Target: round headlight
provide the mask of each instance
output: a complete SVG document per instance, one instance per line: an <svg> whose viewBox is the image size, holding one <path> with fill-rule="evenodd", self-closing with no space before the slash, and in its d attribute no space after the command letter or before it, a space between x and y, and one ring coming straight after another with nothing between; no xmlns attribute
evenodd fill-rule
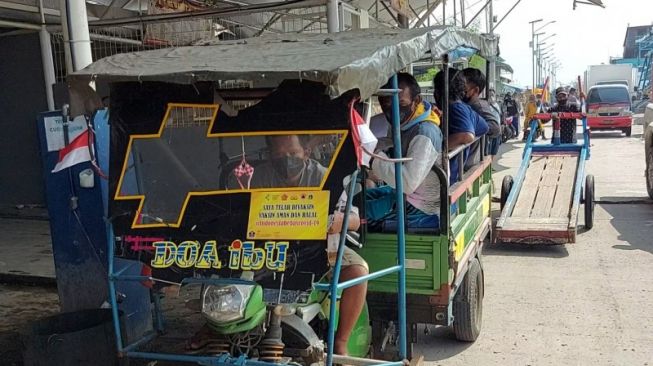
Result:
<svg viewBox="0 0 653 366"><path fill-rule="evenodd" d="M215 286L210 285L206 287L202 295L202 314L210 321L218 323L224 323L243 319L246 306L248 300L254 287L253 285L237 285Z"/></svg>

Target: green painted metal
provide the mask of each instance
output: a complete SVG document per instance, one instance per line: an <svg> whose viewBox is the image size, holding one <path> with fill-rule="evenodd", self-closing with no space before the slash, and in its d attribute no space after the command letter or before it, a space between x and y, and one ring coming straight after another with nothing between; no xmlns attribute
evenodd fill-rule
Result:
<svg viewBox="0 0 653 366"><path fill-rule="evenodd" d="M442 245L447 246L447 237L433 236L406 235L406 259L410 264L407 268L407 294L432 294L438 289L443 281L439 272L440 262L440 253L437 249ZM369 233L365 244L359 253L367 261L371 272L397 264L396 245L396 234ZM368 291L396 293L396 273L368 282ZM423 270L418 268L423 262Z"/></svg>
<svg viewBox="0 0 653 366"><path fill-rule="evenodd" d="M443 285L451 285L456 268L454 268L455 244L454 240L461 232L465 232L464 239L465 248L469 245L479 231L483 229L482 224L487 215L483 214L483 202L489 200L491 205L492 180L491 167L488 166L470 187L470 191L466 192L457 200L458 212L452 219L450 231L437 236L419 235L406 235L406 258L409 264L407 268L407 294L431 295L437 295ZM367 261L371 272L397 264L396 234L368 233L364 246L358 253ZM390 275L368 282L368 291L373 292L396 293L396 275ZM425 266L420 269L415 268L422 260Z"/></svg>
<svg viewBox="0 0 653 366"><path fill-rule="evenodd" d="M348 355L354 357L366 357L369 355L370 347L372 340L372 332L367 304L365 304L361 313L353 329L348 342ZM322 313L323 318L328 318L330 302L330 300L327 295L321 303ZM337 305L336 320L335 318L336 329L339 322L340 305L340 301L338 301Z"/></svg>

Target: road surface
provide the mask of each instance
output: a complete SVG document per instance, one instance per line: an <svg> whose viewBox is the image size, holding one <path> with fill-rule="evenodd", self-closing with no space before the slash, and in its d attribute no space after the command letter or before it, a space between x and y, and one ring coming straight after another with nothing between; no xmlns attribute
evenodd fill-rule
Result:
<svg viewBox="0 0 653 366"><path fill-rule="evenodd" d="M487 246L484 251L485 282L486 286L483 313L483 331L476 343L468 344L456 342L450 329L442 328L422 337L421 344L416 350L425 356L426 365L503 365L653 365L653 271L653 205L646 196L641 126L635 126L631 139L601 132L592 136L592 156L588 164L588 174L595 175L597 200L594 229L586 232L581 228L576 244L563 246ZM499 185L504 174L515 174L521 157L521 148L507 151L497 162L494 179ZM523 147L522 143L514 143L515 147ZM579 221L583 222L582 212Z"/></svg>

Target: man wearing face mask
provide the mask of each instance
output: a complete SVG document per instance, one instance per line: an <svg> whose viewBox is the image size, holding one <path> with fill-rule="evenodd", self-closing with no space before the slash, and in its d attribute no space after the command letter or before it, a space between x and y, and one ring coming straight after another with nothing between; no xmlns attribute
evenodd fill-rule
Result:
<svg viewBox="0 0 653 366"><path fill-rule="evenodd" d="M465 87L466 91L463 100L466 103L488 123L489 130L486 134L487 138L486 142L488 147L487 150L489 156L494 157L498 152L500 135L501 131L500 124L500 117L498 112L487 101L480 98L480 94L485 90L486 84L486 78L480 70L473 68L467 68L463 70L463 75L465 79ZM480 146L479 141L471 147L470 158L466 164L464 169L468 169L478 162L478 155L477 150Z"/></svg>
<svg viewBox="0 0 653 366"><path fill-rule="evenodd" d="M399 100L402 157L413 158L404 164L402 170L404 191L407 196L406 214L409 227L438 227L437 215L439 211L439 180L431 170L434 164L439 161L442 150L442 133L439 127L441 121L430 104L422 100L419 85L413 76L407 73L397 73L398 84L401 91L398 96ZM370 163L374 176L388 184L386 186L367 190L366 211L369 227L373 228L396 221L394 210L396 206L395 184L395 164L381 159L373 159ZM392 121L392 96L383 96L378 99L387 121ZM378 140L377 151L380 156L392 157L390 138ZM382 89L390 89L391 85L389 81Z"/></svg>
<svg viewBox="0 0 653 366"><path fill-rule="evenodd" d="M465 94L465 81L461 71L451 68L449 70L449 99L445 101L444 96L445 76L443 71L439 72L434 79L434 97L441 110L447 102L449 109L449 126L448 145L450 150L453 150L460 146L472 143L476 137L486 134L489 130L487 122L468 105L461 101ZM450 161L450 184L455 183L458 179L460 169L457 158ZM463 154L465 163L470 155L469 148Z"/></svg>
<svg viewBox="0 0 653 366"><path fill-rule="evenodd" d="M250 188L319 187L327 170L318 162L310 158L311 152L309 135L280 135L265 137L270 156L269 161L256 167L254 171ZM335 339L334 352L343 355L347 355L347 342L363 308L365 301L367 285L364 283L344 290L341 299L341 311ZM364 259L351 249L345 246L340 277L341 282L361 277L369 273L368 266ZM343 222L343 211L346 201L341 198L336 211L332 218L332 222L328 229L329 236L339 237ZM357 208L353 206L350 212L348 230L356 231L361 226Z"/></svg>
<svg viewBox="0 0 653 366"><path fill-rule="evenodd" d="M568 102L568 94L564 87L560 87L556 89L556 99L557 103L547 111L548 113L561 112L573 112L575 113L580 112L578 104ZM577 140L576 135L576 119L562 119L560 122L560 137L561 143L576 143Z"/></svg>
<svg viewBox="0 0 653 366"><path fill-rule="evenodd" d="M255 171L252 177L251 188L274 188L297 187L319 187L327 169L320 164L320 163L310 158L311 151L309 145L310 135L279 135L277 136L267 136L266 141L270 154L269 161L255 168Z"/></svg>

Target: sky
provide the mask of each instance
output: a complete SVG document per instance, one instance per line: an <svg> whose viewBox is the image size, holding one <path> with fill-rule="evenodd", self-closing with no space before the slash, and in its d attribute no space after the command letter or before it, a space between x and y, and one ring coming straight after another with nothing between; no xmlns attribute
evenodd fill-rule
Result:
<svg viewBox="0 0 653 366"><path fill-rule="evenodd" d="M500 45L501 55L514 69L514 84L522 87L532 84L532 69L529 45L531 38L531 25L527 22L538 19L545 19L536 28L552 20L557 20L543 29L547 33L540 38L553 34L558 34L547 41L547 45L554 41L554 53L563 65L558 72L558 81L567 85L586 70L588 65L608 63L610 56L621 57L623 52L623 43L627 26L653 25L653 0L603 0L605 8L579 4L573 11L573 0L522 0L513 11L494 31L500 35ZM500 20L517 0L494 0L494 13ZM477 0L465 0L469 7L466 14L469 19L481 5L474 5ZM485 20L481 28L485 29Z"/></svg>

